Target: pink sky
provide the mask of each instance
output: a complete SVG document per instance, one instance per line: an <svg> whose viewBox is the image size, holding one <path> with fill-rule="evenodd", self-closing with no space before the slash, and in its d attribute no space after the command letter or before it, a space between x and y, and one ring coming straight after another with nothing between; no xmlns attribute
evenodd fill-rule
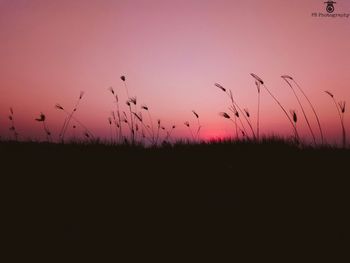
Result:
<svg viewBox="0 0 350 263"><path fill-rule="evenodd" d="M304 138L310 136L292 92L279 76L286 74L293 76L303 87L318 111L325 134L330 142L340 139L341 133L340 125L336 110L330 99L323 91L331 90L339 100L350 101L350 18L315 18L310 15L314 12L325 12L324 1L314 0L307 1L253 0L238 1L230 0L93 0L88 1L54 0L0 0L0 133L4 138L9 136L8 108L14 107L17 128L21 137L43 138L42 126L33 120L42 110L47 116L47 123L56 137L65 115L53 108L57 102L68 108L72 108L81 90L86 93L76 116L98 136L109 136L109 129L107 119L114 106L112 95L106 90L111 86L115 88L124 104L126 95L119 76L126 75L131 94L137 96L139 102L148 105L155 121L159 117L166 127L176 123L176 136L188 136L188 131L183 123L188 120L195 125L195 119L190 110L196 110L200 116L203 138L229 135L234 133L233 125L217 114L228 109L229 101L214 85L215 81L232 90L237 101L242 107L250 109L255 125L257 93L253 80L249 73L254 72L262 78L287 109L296 109L299 115L298 127ZM261 98L261 132L267 134L276 133L290 136L291 130L288 121L273 100L264 91ZM350 1L338 0L335 6L335 13L350 13ZM308 109L309 116L316 134L318 134L315 120ZM345 121L349 133L350 123L349 114L346 114Z"/></svg>

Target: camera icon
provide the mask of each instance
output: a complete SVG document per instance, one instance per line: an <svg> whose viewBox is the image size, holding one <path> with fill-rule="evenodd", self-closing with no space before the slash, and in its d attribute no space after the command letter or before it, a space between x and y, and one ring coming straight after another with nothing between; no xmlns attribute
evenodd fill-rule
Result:
<svg viewBox="0 0 350 263"><path fill-rule="evenodd" d="M323 3L327 4L326 9L326 10L328 13L332 13L334 12L334 8L333 4L337 3L333 1L328 1Z"/></svg>

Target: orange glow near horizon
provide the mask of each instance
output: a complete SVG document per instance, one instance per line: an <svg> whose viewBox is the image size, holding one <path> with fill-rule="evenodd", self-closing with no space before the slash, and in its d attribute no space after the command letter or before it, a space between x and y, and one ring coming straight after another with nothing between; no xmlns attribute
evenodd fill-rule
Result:
<svg viewBox="0 0 350 263"><path fill-rule="evenodd" d="M235 98L242 108L249 108L251 121L256 130L257 94L252 72L261 77L287 110L296 109L298 116L297 128L303 138L310 139L308 128L293 93L280 76L286 74L293 76L307 94L318 112L325 136L330 143L339 142L341 135L341 128L336 109L331 99L323 91L328 90L335 94L337 101L344 100L350 102L350 25L350 18L320 18L310 15L315 12L326 13L323 1L315 0L308 1L250 0L243 1L225 0L124 0L58 1L1 0L0 6L0 134L2 138L10 137L8 116L9 108L13 106L16 125L21 138L44 138L42 125L34 120L42 112L46 114L48 127L56 138L65 116L53 106L58 103L71 110L81 91L86 91L75 116L101 138L110 137L108 118L116 106L108 88L113 87L118 94L123 110L127 110L125 103L127 96L120 75L126 75L130 96L137 96L138 106L145 104L149 107L154 124L159 118L167 130L175 123L173 138L190 138L190 134L184 122L189 121L194 132L198 123L191 110L198 112L201 126L201 139L207 139L234 136L235 130L233 123L219 116L219 112L228 112L229 100L213 83L219 83L232 91ZM291 127L283 113L266 91L262 89L260 120L261 134L279 134L285 137L292 134ZM350 13L350 1L338 0L335 9L335 13ZM319 139L316 120L306 102L302 100L316 135ZM81 135L82 129L78 127L75 131L68 130L69 137ZM345 124L348 132L350 125L349 114L345 111Z"/></svg>

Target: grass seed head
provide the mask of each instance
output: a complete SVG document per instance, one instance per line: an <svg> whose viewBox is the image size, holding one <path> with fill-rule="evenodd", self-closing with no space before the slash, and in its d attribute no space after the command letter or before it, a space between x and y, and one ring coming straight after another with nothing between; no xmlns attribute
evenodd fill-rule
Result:
<svg viewBox="0 0 350 263"><path fill-rule="evenodd" d="M255 82L257 89L258 93L260 93L260 84L261 86L260 82L256 81Z"/></svg>
<svg viewBox="0 0 350 263"><path fill-rule="evenodd" d="M329 91L325 91L325 93L326 93L331 97L333 98L335 96Z"/></svg>
<svg viewBox="0 0 350 263"><path fill-rule="evenodd" d="M60 110L64 110L64 109L60 104L56 104L55 107L55 108Z"/></svg>
<svg viewBox="0 0 350 263"><path fill-rule="evenodd" d="M126 77L123 75L119 78L121 78L121 80L125 82L126 81Z"/></svg>
<svg viewBox="0 0 350 263"><path fill-rule="evenodd" d="M187 121L183 123L185 124L184 125L188 127L190 127L190 125L188 121Z"/></svg>
<svg viewBox="0 0 350 263"><path fill-rule="evenodd" d="M281 78L286 79L294 80L293 79L291 76L287 75L282 75Z"/></svg>
<svg viewBox="0 0 350 263"><path fill-rule="evenodd" d="M39 118L34 119L39 122L44 122L46 118L44 114L42 112L39 116Z"/></svg>
<svg viewBox="0 0 350 263"><path fill-rule="evenodd" d="M198 120L199 116L193 109L192 111L193 113Z"/></svg>
<svg viewBox="0 0 350 263"><path fill-rule="evenodd" d="M230 119L231 118L230 115L225 112L220 112L219 115L227 119Z"/></svg>
<svg viewBox="0 0 350 263"><path fill-rule="evenodd" d="M136 97L132 97L131 99L130 97L130 102L134 104L135 106L137 103L137 98Z"/></svg>
<svg viewBox="0 0 350 263"><path fill-rule="evenodd" d="M292 116L294 123L297 123L297 115L295 110L290 110L290 112Z"/></svg>
<svg viewBox="0 0 350 263"><path fill-rule="evenodd" d="M260 77L253 73L250 73L251 76L261 84L264 84L264 82Z"/></svg>
<svg viewBox="0 0 350 263"><path fill-rule="evenodd" d="M340 101L338 104L340 109L342 113L345 113L346 103L345 101Z"/></svg>
<svg viewBox="0 0 350 263"><path fill-rule="evenodd" d="M115 94L114 90L111 86L109 89L109 91L114 95Z"/></svg>
<svg viewBox="0 0 350 263"><path fill-rule="evenodd" d="M222 90L222 91L226 92L226 89L221 85L217 83L215 83L215 86Z"/></svg>
<svg viewBox="0 0 350 263"><path fill-rule="evenodd" d="M233 104L230 108L229 106L229 110L231 110L234 114L235 116L239 118L240 114L239 116L239 113L234 105Z"/></svg>

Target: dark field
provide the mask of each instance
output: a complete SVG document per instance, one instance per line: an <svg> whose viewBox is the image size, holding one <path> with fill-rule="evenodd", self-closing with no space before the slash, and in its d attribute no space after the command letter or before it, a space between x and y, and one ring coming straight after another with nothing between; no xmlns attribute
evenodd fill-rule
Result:
<svg viewBox="0 0 350 263"><path fill-rule="evenodd" d="M57 144L0 142L1 172L3 237L6 241L6 248L16 248L13 257L20 255L40 259L46 251L55 259L71 251L74 255L61 262L72 261L79 262L83 255L103 261L103 257L112 253L117 260L123 253L131 262L136 258L158 260L165 262L179 258L178 261L196 261L203 257L212 262L223 262L218 258L228 254L232 261L243 255L244 261L269 259L283 262L294 257L300 261L312 262L316 258L335 260L350 248L349 206L350 202L349 175L350 151L330 147L312 148L301 148L278 139L265 141L259 144L250 142L227 142L193 145L181 144L156 148L147 148L132 146L108 146L101 144ZM304 252L312 256L301 259L298 255ZM180 256L188 252L186 258Z"/></svg>

